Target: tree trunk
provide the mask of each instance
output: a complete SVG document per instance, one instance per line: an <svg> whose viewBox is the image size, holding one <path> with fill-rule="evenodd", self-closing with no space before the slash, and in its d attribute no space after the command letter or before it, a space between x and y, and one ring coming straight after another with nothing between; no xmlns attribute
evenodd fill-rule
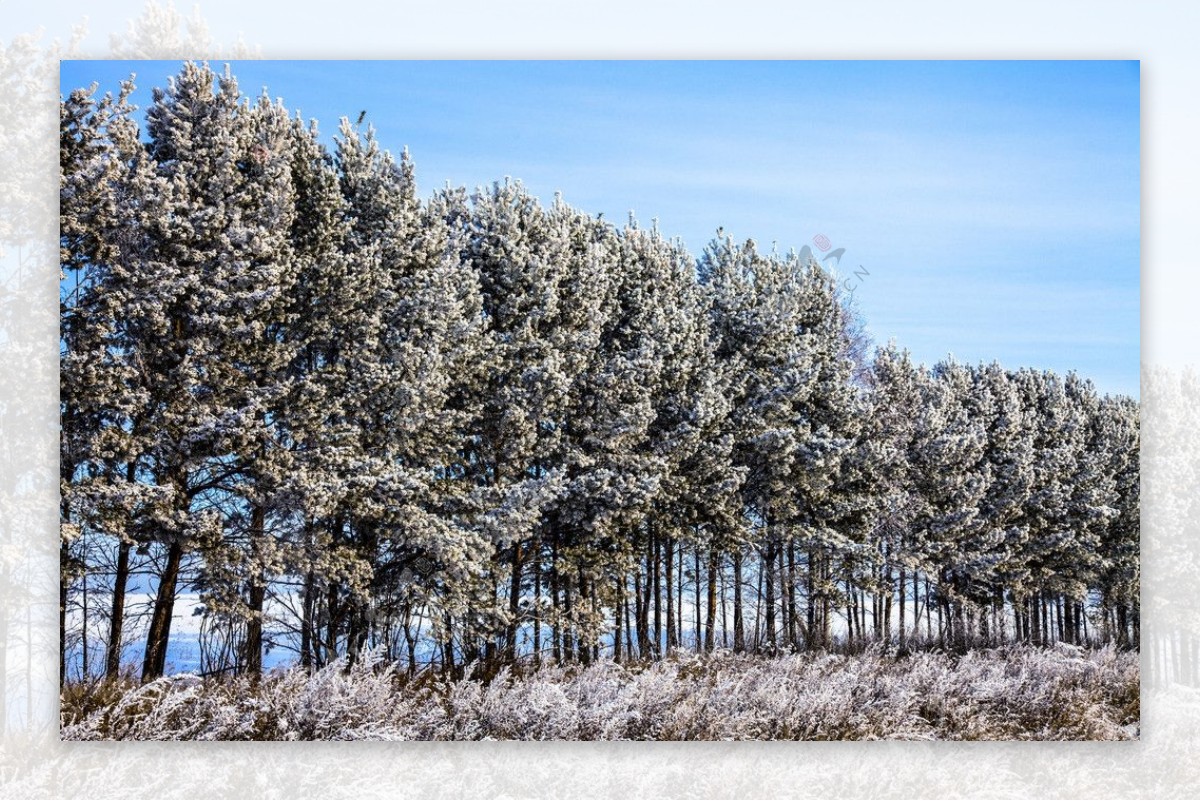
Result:
<svg viewBox="0 0 1200 801"><path fill-rule="evenodd" d="M865 589L858 587L857 592L858 637L860 642L866 644L867 640L865 636L867 621L867 593Z"/></svg>
<svg viewBox="0 0 1200 801"><path fill-rule="evenodd" d="M563 660L568 662L575 661L575 651L573 639L573 625L571 621L571 614L573 607L573 599L569 582L563 589L563 607L565 618L565 623L562 627L561 633Z"/></svg>
<svg viewBox="0 0 1200 801"><path fill-rule="evenodd" d="M631 660L634 656L634 646L630 622L630 613L628 597L623 595L621 602L623 609L626 653Z"/></svg>
<svg viewBox="0 0 1200 801"><path fill-rule="evenodd" d="M131 549L131 543L122 537L118 550L113 592L110 614L110 625L106 653L106 679L115 679L119 675L123 634L123 629ZM136 480L136 461L128 466L126 478L130 484Z"/></svg>
<svg viewBox="0 0 1200 801"><path fill-rule="evenodd" d="M919 641L920 637L920 629L922 608L925 607L927 612L927 604L923 604L920 593L920 584L919 573L915 568L912 574L912 595L914 618L911 637L915 641Z"/></svg>
<svg viewBox="0 0 1200 801"><path fill-rule="evenodd" d="M265 512L261 505L255 505L251 513L251 524L250 531L252 551L248 592L248 618L246 628L245 655L245 672L255 680L261 677L262 669L263 634L263 617L265 594L265 570L259 563L259 544L265 535Z"/></svg>
<svg viewBox="0 0 1200 801"><path fill-rule="evenodd" d="M763 625L765 617L763 604L764 590L764 561L759 550L758 566L755 589L755 616L752 646L753 652L760 652L763 646Z"/></svg>
<svg viewBox="0 0 1200 801"><path fill-rule="evenodd" d="M819 559L822 573L822 588L818 591L821 600L820 611L820 641L823 647L829 647L832 643L832 633L831 629L833 605L834 599L831 593L823 589L830 586L832 575L832 569L831 560L826 557Z"/></svg>
<svg viewBox="0 0 1200 801"><path fill-rule="evenodd" d="M513 545L512 571L509 592L509 619L505 631L505 657L508 664L513 664L516 660L516 644L520 613L520 596L522 580L522 570L524 554L519 540Z"/></svg>
<svg viewBox="0 0 1200 801"><path fill-rule="evenodd" d="M966 605L961 599L954 602L953 636L952 640L957 649L965 651L969 635L969 627L965 619Z"/></svg>
<svg viewBox="0 0 1200 801"><path fill-rule="evenodd" d="M562 626L562 621L560 613L560 579L557 567L557 544L556 539L551 539L551 563L552 569L550 575L550 594L554 627L550 634L552 646L552 656L555 664L561 664L563 660L559 632Z"/></svg>
<svg viewBox="0 0 1200 801"><path fill-rule="evenodd" d="M637 632L637 641L639 656L643 660L651 657L650 648L649 619L648 613L649 601L649 581L643 588L642 573L639 568L635 573L635 613ZM647 578L649 574L649 560L647 560Z"/></svg>
<svg viewBox="0 0 1200 801"><path fill-rule="evenodd" d="M118 550L110 615L110 623L106 654L106 678L111 680L119 677L126 595L128 582L131 545L127 540L121 540Z"/></svg>
<svg viewBox="0 0 1200 801"><path fill-rule="evenodd" d="M702 631L701 608L702 604L701 595L702 591L700 578L701 574L701 561L700 548L698 543L694 549L694 593L695 597L694 608L694 642L697 652L702 648Z"/></svg>
<svg viewBox="0 0 1200 801"><path fill-rule="evenodd" d="M300 664L304 668L311 671L314 664L313 653L313 642L315 601L315 577L313 572L309 571L306 575L303 589L301 629Z"/></svg>
<svg viewBox="0 0 1200 801"><path fill-rule="evenodd" d="M613 649L613 661L619 664L622 660L622 613L624 604L625 588L625 580L623 576L617 583L618 590L613 610L614 626Z"/></svg>
<svg viewBox="0 0 1200 801"><path fill-rule="evenodd" d="M666 599L666 644L667 652L678 646L674 597L674 545L672 536L663 537L662 545L663 551L663 560L665 571Z"/></svg>
<svg viewBox="0 0 1200 801"><path fill-rule="evenodd" d="M726 572L720 564L717 572L718 582L718 599L720 614L721 646L726 649L731 647L730 635L731 631L729 619L728 577Z"/></svg>
<svg viewBox="0 0 1200 801"><path fill-rule="evenodd" d="M580 659L585 666L591 664L592 651L591 632L580 629L577 640ZM579 606L594 609L594 604L592 600L592 594L581 566L578 571L579 594L578 599Z"/></svg>
<svg viewBox="0 0 1200 801"><path fill-rule="evenodd" d="M704 642L704 650L711 653L715 648L716 611L717 601L717 580L718 554L716 548L710 548L708 560L706 622L706 630ZM699 577L697 573L697 584L699 584Z"/></svg>
<svg viewBox="0 0 1200 801"><path fill-rule="evenodd" d="M405 603L402 624L402 631L407 650L408 673L409 677L415 676L417 670L416 647L418 632L412 631L412 623L414 612L411 603Z"/></svg>
<svg viewBox="0 0 1200 801"><path fill-rule="evenodd" d="M931 589L929 581L927 577L924 582L925 595L924 599L926 630L927 640L932 642L933 638L932 629ZM939 617L939 633L941 629L941 622ZM914 576L914 582L917 580Z"/></svg>
<svg viewBox="0 0 1200 801"><path fill-rule="evenodd" d="M532 555L532 566L534 581L534 602L532 612L533 640L533 662L535 667L541 666L541 618L542 614L541 595L542 587L541 564L541 542L540 536L535 543Z"/></svg>
<svg viewBox="0 0 1200 801"><path fill-rule="evenodd" d="M262 660L263 652L263 622L265 591L265 580L260 572L252 578L249 590L249 604L250 618L247 622L246 659L245 667L246 671L254 680L261 677L263 666Z"/></svg>
<svg viewBox="0 0 1200 801"><path fill-rule="evenodd" d="M326 613L327 617L325 631L325 660L327 664L338 658L337 642L340 616L341 613L338 594L338 588L336 583L330 582L327 588L326 597Z"/></svg>
<svg viewBox="0 0 1200 801"><path fill-rule="evenodd" d="M64 539L60 543L60 601L59 618L60 640L60 687L66 685L67 671L67 649L66 645L67 639L67 611L70 583L68 578L70 569L70 559L68 543Z"/></svg>
<svg viewBox="0 0 1200 801"><path fill-rule="evenodd" d="M885 643L890 643L891 639L891 627L894 590L893 585L893 577L889 568L886 572L884 578L886 593L883 598L882 603L882 611L883 619L881 635ZM903 583L901 582L900 587L903 592Z"/></svg>
<svg viewBox="0 0 1200 801"><path fill-rule="evenodd" d="M677 556L678 560L676 573L677 593L676 613L677 617L677 646L681 646L684 641L684 601L685 579L685 547L683 543L679 543L677 550Z"/></svg>
<svg viewBox="0 0 1200 801"><path fill-rule="evenodd" d="M945 621L943 615L947 602L943 597L937 605L938 625L938 634L939 646L945 647Z"/></svg>
<svg viewBox="0 0 1200 801"><path fill-rule="evenodd" d="M764 573L763 580L765 587L765 639L767 652L774 654L777 644L776 635L775 584L774 577L775 545L768 535L768 541L763 555L762 562Z"/></svg>
<svg viewBox="0 0 1200 801"><path fill-rule="evenodd" d="M142 676L143 683L161 677L165 670L168 645L177 584L183 552L182 544L174 541L169 547L165 566L160 577L152 618L148 634Z"/></svg>
<svg viewBox="0 0 1200 801"><path fill-rule="evenodd" d="M787 582L786 593L786 613L787 617L786 626L788 646L792 650L796 650L798 646L796 583L795 546L794 540L789 539L786 550L786 578Z"/></svg>
<svg viewBox="0 0 1200 801"><path fill-rule="evenodd" d="M88 634L89 605L87 580L88 576L88 555L85 548L84 553L80 556L83 563L81 595L82 616L81 625L81 677L85 682L90 676L90 668Z"/></svg>
<svg viewBox="0 0 1200 801"><path fill-rule="evenodd" d="M876 641L883 640L883 622L884 596L880 589L885 578L881 574L877 579L879 583L874 585L870 591L864 591L865 595L870 599L871 621L872 636Z"/></svg>
<svg viewBox="0 0 1200 801"><path fill-rule="evenodd" d="M808 575L804 580L804 587L805 595L808 595L808 614L809 636L805 638L804 646L811 651L816 649L819 644L817 638L817 575L816 555L809 550L809 566Z"/></svg>
<svg viewBox="0 0 1200 801"><path fill-rule="evenodd" d="M662 601L660 563L660 546L659 539L651 529L651 568L650 577L652 590L654 615L653 622L653 653L655 658L661 657L662 641Z"/></svg>
<svg viewBox="0 0 1200 801"><path fill-rule="evenodd" d="M455 662L454 646L453 641L453 619L449 612L444 614L443 621L445 630L442 645L442 657L443 667L447 674L453 677L456 673L457 669Z"/></svg>
<svg viewBox="0 0 1200 801"><path fill-rule="evenodd" d="M733 615L734 619L733 625L734 631L734 651L740 653L746 651L744 622L742 556L740 548L735 548L733 553L734 605Z"/></svg>

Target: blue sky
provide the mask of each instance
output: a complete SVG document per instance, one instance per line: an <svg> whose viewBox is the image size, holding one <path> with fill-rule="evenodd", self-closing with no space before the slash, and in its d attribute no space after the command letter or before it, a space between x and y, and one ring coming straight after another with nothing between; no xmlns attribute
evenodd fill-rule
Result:
<svg viewBox="0 0 1200 801"><path fill-rule="evenodd" d="M448 182L473 188L511 175L548 202L557 190L573 205L621 224L631 210L698 253L719 228L768 248L799 249L821 234L845 251L840 268L877 343L893 339L929 364L951 353L960 361L1079 371L1104 391L1137 394L1139 378L1139 64L1131 61L855 62L662 62L242 61L231 64L243 92L255 96L265 87L332 137L339 118L365 111L385 148L410 148L422 188L428 192ZM63 91L95 81L114 91L120 79L137 72L141 106L180 62L85 62L62 62Z"/></svg>

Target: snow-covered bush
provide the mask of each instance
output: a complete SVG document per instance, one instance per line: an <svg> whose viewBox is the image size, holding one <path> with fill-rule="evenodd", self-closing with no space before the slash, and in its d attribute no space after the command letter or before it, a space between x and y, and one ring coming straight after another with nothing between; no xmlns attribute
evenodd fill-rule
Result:
<svg viewBox="0 0 1200 801"><path fill-rule="evenodd" d="M1138 654L1107 648L1089 652L1074 648L1042 649L1011 647L968 652L965 656L931 652L900 656L876 648L859 655L798 654L767 658L720 651L708 656L678 655L642 667L602 661L587 667L549 666L521 675L505 669L487 682L469 674L458 681L427 674L412 679L399 674L377 654L366 653L350 667L342 660L310 675L298 668L266 677L256 684L247 679L217 680L185 675L163 678L95 702L99 694L63 693L62 738L70 740L112 739L283 740L358 739L433 740L523 739L532 740L991 739L1117 740L1135 737L1140 714Z"/></svg>

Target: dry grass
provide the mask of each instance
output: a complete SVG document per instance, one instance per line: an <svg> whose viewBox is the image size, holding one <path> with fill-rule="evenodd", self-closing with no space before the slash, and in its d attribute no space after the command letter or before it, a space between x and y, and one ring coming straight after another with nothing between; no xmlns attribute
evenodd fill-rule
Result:
<svg viewBox="0 0 1200 801"><path fill-rule="evenodd" d="M349 669L338 663L312 675L296 669L265 678L257 687L244 679L201 679L183 674L142 685L100 683L68 688L62 698L62 738L73 740L314 740L337 739L449 740L508 739L535 740L862 740L866 739L973 740L1136 740L1140 713L1138 655L1108 649L1086 652L1075 648L1038 649L1017 647L974 651L962 656L929 652L897 657L874 649L858 655L801 654L767 658L720 652L709 656L679 655L652 664L627 666L604 662L588 667L548 667L519 676L505 669L488 682L470 676L456 681L427 674L410 681L378 659L363 659Z"/></svg>

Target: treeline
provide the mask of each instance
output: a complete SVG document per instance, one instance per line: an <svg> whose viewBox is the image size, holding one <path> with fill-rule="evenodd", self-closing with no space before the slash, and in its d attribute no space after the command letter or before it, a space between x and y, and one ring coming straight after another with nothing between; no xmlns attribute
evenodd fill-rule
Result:
<svg viewBox="0 0 1200 801"><path fill-rule="evenodd" d="M963 647L978 641L1136 642L1138 635L1138 403L1100 394L1079 376L943 362L928 370L891 345L870 353L832 275L807 255L767 253L719 235L699 257L633 220L619 228L557 200L547 209L513 181L475 192L446 188L421 201L407 154L396 162L368 131L343 120L332 152L278 101L244 99L233 77L190 63L154 99L141 130L126 87L116 97L79 89L61 102L62 671L75 637L83 639L84 672L116 674L137 613L129 597L150 590L141 673L147 679L165 671L177 593L201 594L208 668L261 674L265 648L287 646L310 668L375 645L410 667L658 657L674 647L770 651L843 647L880 639ZM104 668L87 664L89 638L104 640Z"/></svg>

